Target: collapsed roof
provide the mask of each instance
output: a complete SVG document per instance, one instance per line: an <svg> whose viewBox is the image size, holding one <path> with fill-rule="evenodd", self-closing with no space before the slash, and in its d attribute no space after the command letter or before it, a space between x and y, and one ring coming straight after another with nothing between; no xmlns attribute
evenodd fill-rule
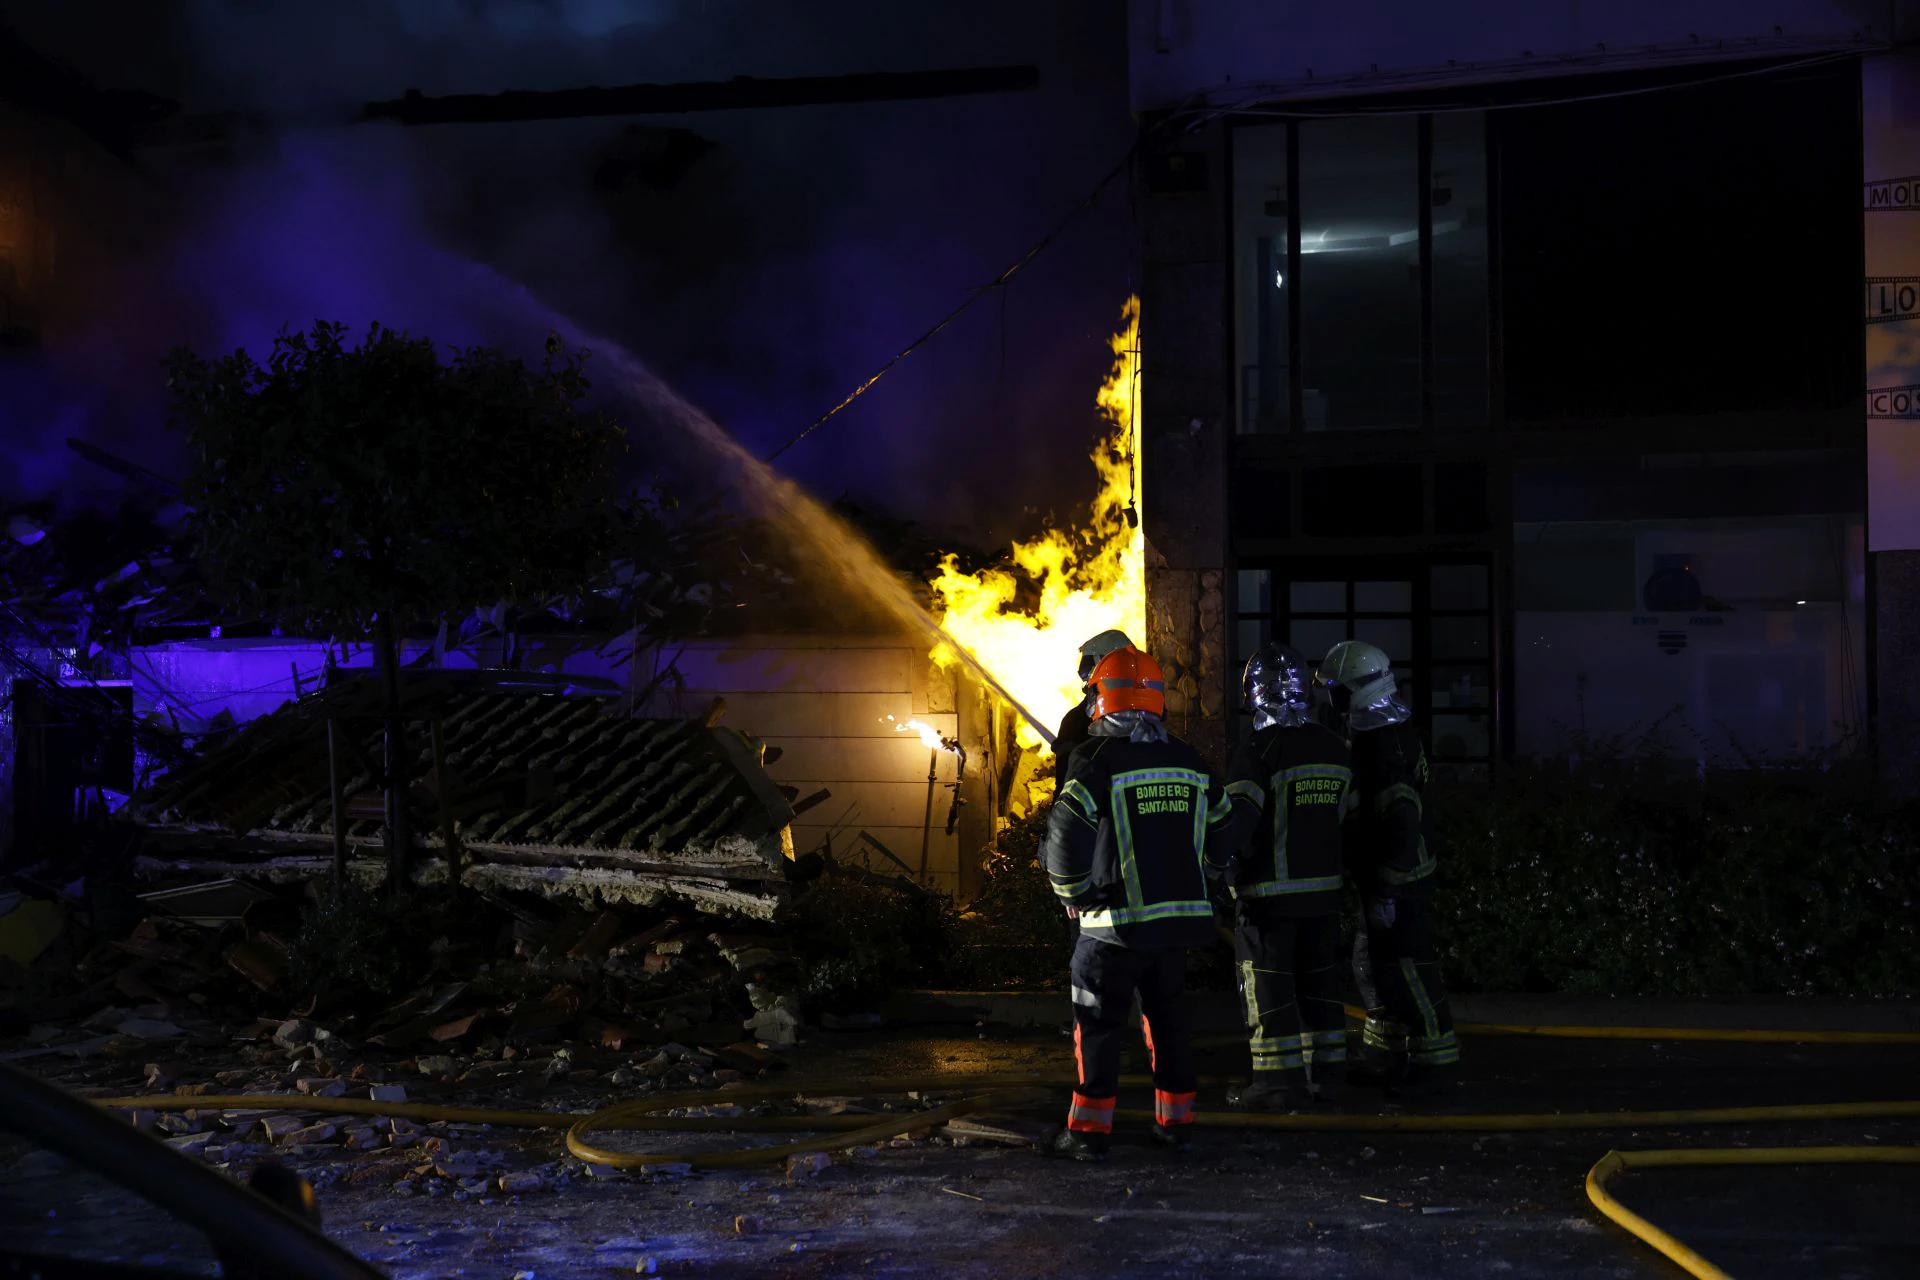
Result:
<svg viewBox="0 0 1920 1280"><path fill-rule="evenodd" d="M791 854L789 799L761 769L761 746L741 733L690 721L632 718L612 685L511 672L408 671L402 692L416 782L406 797L416 846L425 853L416 879L444 883L448 870L446 831L452 827L464 886L528 889L609 902L691 901L705 908L769 918L782 900ZM367 676L348 676L253 722L227 742L187 762L129 801L121 817L145 829L163 864L243 877L289 880L324 874L330 865L334 829L327 746L327 722L336 723L349 855L370 854L381 845L383 826L375 762L380 752L380 685ZM367 882L385 878L385 861L354 855L348 873ZM439 724L444 753L436 768L429 723Z"/></svg>

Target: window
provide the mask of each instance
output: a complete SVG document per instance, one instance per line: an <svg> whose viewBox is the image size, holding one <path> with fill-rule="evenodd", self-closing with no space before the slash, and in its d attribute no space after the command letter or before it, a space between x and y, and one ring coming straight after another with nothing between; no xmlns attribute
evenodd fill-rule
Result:
<svg viewBox="0 0 1920 1280"><path fill-rule="evenodd" d="M1304 472L1302 487L1302 534L1308 537L1385 536L1415 536L1422 532L1423 516L1422 470L1419 464L1372 465L1310 467Z"/></svg>
<svg viewBox="0 0 1920 1280"><path fill-rule="evenodd" d="M1421 253L1417 120L1411 116L1312 121L1299 126L1302 427L1306 431L1414 427L1421 422Z"/></svg>
<svg viewBox="0 0 1920 1280"><path fill-rule="evenodd" d="M1477 425L1487 414L1489 280L1487 171L1483 117L1474 112L1440 116L1352 117L1237 128L1234 133L1234 279L1240 432L1329 431Z"/></svg>
<svg viewBox="0 0 1920 1280"><path fill-rule="evenodd" d="M1431 211L1432 418L1436 427L1472 427L1488 420L1489 263L1487 173L1484 119L1477 113L1435 115L1432 122L1431 161L1428 192ZM1484 525L1469 532L1484 532Z"/></svg>
<svg viewBox="0 0 1920 1280"><path fill-rule="evenodd" d="M1241 369L1239 429L1242 433L1282 431L1288 429L1291 398L1288 293L1290 206L1288 176L1288 128L1284 126L1240 130L1235 136L1234 171L1234 220L1238 262L1234 289Z"/></svg>
<svg viewBox="0 0 1920 1280"><path fill-rule="evenodd" d="M1292 558L1240 569L1236 578L1235 661L1240 664L1271 639L1288 644L1314 664L1341 640L1358 639L1377 645L1389 655L1402 691L1429 737L1435 766L1459 775L1484 775L1494 754L1490 570L1485 560L1422 564L1403 560L1306 561ZM1243 735L1251 728L1243 713L1239 727Z"/></svg>

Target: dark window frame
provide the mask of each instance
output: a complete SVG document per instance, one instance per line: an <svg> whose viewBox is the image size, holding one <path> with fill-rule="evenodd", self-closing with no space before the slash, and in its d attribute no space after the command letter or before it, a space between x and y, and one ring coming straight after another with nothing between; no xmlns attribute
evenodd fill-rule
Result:
<svg viewBox="0 0 1920 1280"><path fill-rule="evenodd" d="M1475 669L1483 673L1488 702L1473 708L1440 707L1440 714L1476 714L1486 723L1486 754L1435 759L1435 765L1487 771L1499 770L1505 757L1501 721L1505 700L1500 693L1503 611L1497 557L1490 554L1431 554L1385 557L1362 556L1276 555L1240 558L1235 565L1235 607L1229 632L1234 694L1231 704L1236 741L1247 720L1238 693L1240 665L1248 655L1242 652L1238 633L1243 622L1265 622L1267 638L1291 644L1290 620L1343 620L1350 635L1359 618L1406 618L1412 631L1411 653L1395 663L1412 684L1414 719L1431 740L1435 668ZM1455 617L1481 618L1487 623L1487 650L1480 658L1440 658L1433 655L1430 633L1433 620ZM1432 575L1435 568L1458 565L1479 568L1486 574L1486 601L1481 608L1433 608ZM1291 585L1298 582L1343 582L1347 591L1344 610L1295 612L1291 607ZM1408 581L1413 588L1407 610L1362 610L1357 607L1355 583L1373 581ZM1238 573L1261 571L1268 573L1267 609L1243 609L1238 598ZM1310 662L1323 655L1304 653Z"/></svg>
<svg viewBox="0 0 1920 1280"><path fill-rule="evenodd" d="M1301 228L1300 126L1308 121L1294 119L1277 122L1232 117L1226 121L1228 174L1232 175L1233 131L1243 128L1285 129L1286 142L1285 178L1288 208L1285 277L1295 285L1286 290L1286 417L1283 424L1235 433L1243 439L1350 434L1343 431L1307 433L1304 422L1305 390ZM1416 115L1417 160L1414 168L1418 233L1420 412L1418 424L1384 430L1435 431L1436 384L1434 329L1433 162L1433 113ZM1496 139L1491 110L1482 119L1481 142L1486 171L1488 211L1487 354L1482 370L1486 391L1486 418L1473 426L1451 430L1484 433L1500 425L1503 399L1500 383L1500 317ZM1230 382L1235 423L1247 421L1247 386L1260 378L1258 359L1251 364L1240 363ZM1238 233L1231 196L1227 203L1228 239L1227 267L1230 277L1240 270ZM1235 336L1230 347L1243 360L1231 284L1228 290L1228 312Z"/></svg>

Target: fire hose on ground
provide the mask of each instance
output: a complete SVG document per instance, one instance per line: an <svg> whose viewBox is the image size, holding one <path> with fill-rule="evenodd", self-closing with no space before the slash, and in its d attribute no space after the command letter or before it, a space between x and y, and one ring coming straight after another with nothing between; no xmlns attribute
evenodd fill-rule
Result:
<svg viewBox="0 0 1920 1280"><path fill-rule="evenodd" d="M283 1111L563 1130L568 1153L585 1162L627 1171L670 1164L715 1169L764 1165L797 1156L878 1144L995 1106L1026 1105L1066 1089L1057 1079L995 1075L807 1083L804 1092L815 1094L895 1095L911 1093L964 1096L929 1109L872 1115L672 1116L661 1112L690 1105L739 1107L764 1102L790 1101L802 1090L793 1084L730 1088L697 1105L686 1095L629 1100L586 1114L278 1094L150 1095L93 1099L101 1108L164 1111ZM1631 1111L1454 1114L1265 1113L1200 1112L1195 1122L1206 1127L1299 1132L1533 1132L1734 1125L1873 1119L1920 1119L1920 1100L1877 1101ZM1725 1272L1615 1199L1605 1185L1615 1173L1638 1168L1719 1165L1787 1165L1807 1163L1920 1164L1920 1146L1868 1147L1801 1147L1610 1151L1587 1173L1587 1197L1604 1215L1702 1280L1727 1280ZM1461 1024L1461 1033L1575 1038L1920 1046L1920 1033ZM624 1151L596 1144L593 1135L611 1132L813 1134L795 1142L703 1152ZM1142 1125L1152 1120L1152 1112L1128 1110L1116 1117ZM1125 1087L1150 1087L1150 1076L1128 1075L1121 1079Z"/></svg>

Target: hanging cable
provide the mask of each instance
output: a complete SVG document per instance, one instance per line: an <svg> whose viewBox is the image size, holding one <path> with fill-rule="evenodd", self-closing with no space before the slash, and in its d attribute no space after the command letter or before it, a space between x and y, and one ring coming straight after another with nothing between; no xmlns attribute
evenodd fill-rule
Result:
<svg viewBox="0 0 1920 1280"><path fill-rule="evenodd" d="M1214 111L1222 115L1243 115L1302 120L1379 116L1430 115L1553 107L1620 99L1717 85L1755 77L1783 74L1855 59L1859 54L1847 52L1815 55L1787 62L1669 83L1582 94L1561 95L1508 102L1448 103L1412 103L1373 107L1292 108L1259 106L1261 89L1229 106L1211 104ZM1569 70L1569 75L1594 74L1591 68ZM1291 89L1298 86L1266 85L1267 90Z"/></svg>
<svg viewBox="0 0 1920 1280"><path fill-rule="evenodd" d="M1004 289L1018 273L1049 247L1086 212L1095 206L1108 187L1128 170L1142 138L1130 146L1124 156L1064 218L986 285L980 286L930 328L884 363L837 404L763 459L770 464L851 406L894 368L943 331L988 294Z"/></svg>

